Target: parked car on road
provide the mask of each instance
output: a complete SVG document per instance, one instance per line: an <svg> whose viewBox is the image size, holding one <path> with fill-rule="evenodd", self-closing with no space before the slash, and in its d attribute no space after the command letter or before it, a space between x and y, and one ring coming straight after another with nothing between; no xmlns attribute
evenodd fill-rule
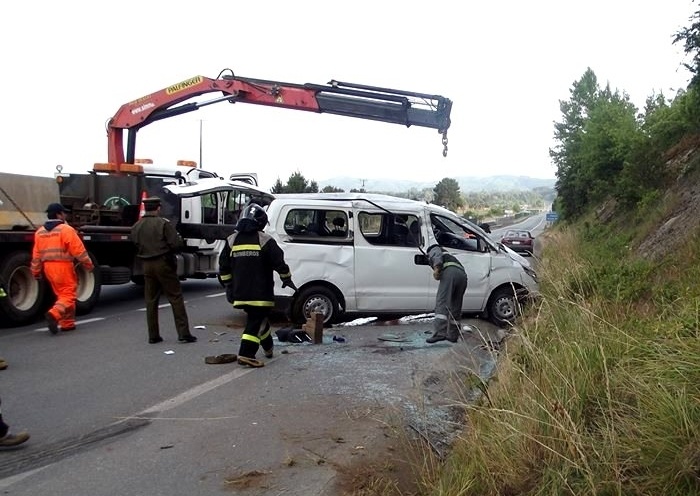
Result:
<svg viewBox="0 0 700 496"><path fill-rule="evenodd" d="M528 230L508 230L501 239L501 243L505 246L516 252L528 255L532 255L534 246L534 238Z"/></svg>

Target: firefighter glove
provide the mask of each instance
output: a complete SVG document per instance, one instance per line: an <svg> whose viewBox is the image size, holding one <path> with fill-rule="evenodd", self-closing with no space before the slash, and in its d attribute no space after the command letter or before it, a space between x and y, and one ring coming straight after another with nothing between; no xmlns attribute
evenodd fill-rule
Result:
<svg viewBox="0 0 700 496"><path fill-rule="evenodd" d="M433 271L433 276L435 280L440 280L441 274L441 273L440 269L436 268Z"/></svg>
<svg viewBox="0 0 700 496"><path fill-rule="evenodd" d="M292 278L287 278L282 281L282 286L283 288L288 287L292 288L295 292L297 289L297 287L296 286L291 279Z"/></svg>

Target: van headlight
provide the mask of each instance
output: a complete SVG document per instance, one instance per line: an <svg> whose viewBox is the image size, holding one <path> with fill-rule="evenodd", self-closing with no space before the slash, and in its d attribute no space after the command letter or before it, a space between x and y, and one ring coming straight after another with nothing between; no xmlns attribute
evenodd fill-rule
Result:
<svg viewBox="0 0 700 496"><path fill-rule="evenodd" d="M531 267L523 265L524 266L522 266L525 272L536 282L538 282L537 274L536 273Z"/></svg>

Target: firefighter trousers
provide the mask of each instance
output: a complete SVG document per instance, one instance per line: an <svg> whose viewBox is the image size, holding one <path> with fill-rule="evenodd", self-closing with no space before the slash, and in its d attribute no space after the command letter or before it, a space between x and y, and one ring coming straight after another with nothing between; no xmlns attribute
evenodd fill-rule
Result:
<svg viewBox="0 0 700 496"><path fill-rule="evenodd" d="M434 335L456 340L459 335L459 322L461 318L462 310L463 297L467 287L467 276L464 270L451 266L444 269L441 276L436 297L436 301L434 327Z"/></svg>
<svg viewBox="0 0 700 496"><path fill-rule="evenodd" d="M262 307L246 305L241 307L247 314L246 324L241 339L239 351L239 356L243 356L249 358L255 358L260 345L266 351L271 351L273 347L273 341L270 330L270 326L268 318L271 312L271 307Z"/></svg>

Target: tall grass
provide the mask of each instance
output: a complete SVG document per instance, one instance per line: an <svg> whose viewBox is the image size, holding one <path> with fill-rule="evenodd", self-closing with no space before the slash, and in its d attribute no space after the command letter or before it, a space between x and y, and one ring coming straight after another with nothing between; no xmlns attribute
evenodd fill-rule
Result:
<svg viewBox="0 0 700 496"><path fill-rule="evenodd" d="M622 230L588 229L564 229L549 233L540 269L542 297L509 339L495 379L487 386L487 393L477 405L465 403L469 422L447 461L425 474L422 486L424 495L700 495L700 262L699 234L658 266L637 258Z"/></svg>

